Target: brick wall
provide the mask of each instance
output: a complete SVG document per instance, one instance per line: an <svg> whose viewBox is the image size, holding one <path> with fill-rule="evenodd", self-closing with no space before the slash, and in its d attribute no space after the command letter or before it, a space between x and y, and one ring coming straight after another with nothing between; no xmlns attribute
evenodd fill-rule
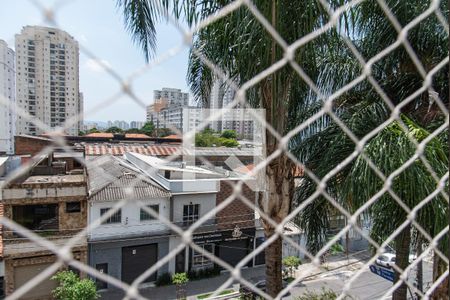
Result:
<svg viewBox="0 0 450 300"><path fill-rule="evenodd" d="M47 146L52 144L52 140L44 138L28 136L15 136L15 154L18 155L27 155L29 154L33 156L39 152Z"/></svg>
<svg viewBox="0 0 450 300"><path fill-rule="evenodd" d="M241 228L245 228L254 227L255 225L254 209L246 205L241 199L237 197L219 212L216 213L216 217L218 229L221 230L233 229L236 225ZM230 182L237 185L238 181L221 181L220 186L220 190L217 195L216 201L216 205L220 204L228 198L234 192ZM245 183L242 190L242 195L254 204L257 196L256 192L251 190Z"/></svg>

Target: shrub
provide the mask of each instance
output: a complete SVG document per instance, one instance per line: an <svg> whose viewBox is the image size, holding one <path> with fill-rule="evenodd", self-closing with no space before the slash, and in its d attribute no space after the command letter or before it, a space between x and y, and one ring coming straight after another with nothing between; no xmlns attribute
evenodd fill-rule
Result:
<svg viewBox="0 0 450 300"><path fill-rule="evenodd" d="M155 281L155 285L158 286L163 286L172 284L172 275L170 273L166 272L158 276L157 280Z"/></svg>
<svg viewBox="0 0 450 300"><path fill-rule="evenodd" d="M227 147L235 147L239 146L239 143L234 139L230 139L221 137L219 140L220 145Z"/></svg>
<svg viewBox="0 0 450 300"><path fill-rule="evenodd" d="M235 130L226 130L222 131L221 137L228 139L235 139L237 138L237 134Z"/></svg>
<svg viewBox="0 0 450 300"><path fill-rule="evenodd" d="M300 265L301 265L301 259L295 256L289 256L284 258L283 257L282 263L286 268L288 277L294 277L294 270Z"/></svg>
<svg viewBox="0 0 450 300"><path fill-rule="evenodd" d="M186 284L189 280L186 273L182 272L184 273L175 273L172 277L172 283L176 285L182 285Z"/></svg>
<svg viewBox="0 0 450 300"><path fill-rule="evenodd" d="M56 299L63 300L94 300L99 298L94 281L90 279L80 279L74 272L70 271L60 271L50 279L58 281L59 286L53 290L53 295Z"/></svg>

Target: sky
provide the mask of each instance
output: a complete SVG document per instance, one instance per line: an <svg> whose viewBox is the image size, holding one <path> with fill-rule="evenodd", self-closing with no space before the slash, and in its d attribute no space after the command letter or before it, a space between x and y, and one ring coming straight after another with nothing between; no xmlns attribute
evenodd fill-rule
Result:
<svg viewBox="0 0 450 300"><path fill-rule="evenodd" d="M79 43L124 79L143 67L145 63L144 55L139 46L133 43L130 35L125 29L122 14L117 7L114 0L35 0L50 9L56 2L59 6L55 15L55 19L60 29L64 30L74 37ZM80 48L80 90L84 97L84 104L85 120L102 121L114 120L137 121L145 121L145 108L139 105L128 96L123 96L114 101L108 100L120 91L121 87L116 79L102 69L99 64L88 56ZM131 85L138 98L147 105L153 102L153 90L168 87L178 88L188 92L186 80L187 64L189 49L185 46L182 50L162 63L147 69L134 80ZM41 12L31 0L3 0L0 12L0 38L6 41L10 47L14 49L14 35L20 32L23 26L30 25L40 25L47 26ZM157 52L154 59L158 59L182 44L182 36L172 25L164 23L157 26Z"/></svg>

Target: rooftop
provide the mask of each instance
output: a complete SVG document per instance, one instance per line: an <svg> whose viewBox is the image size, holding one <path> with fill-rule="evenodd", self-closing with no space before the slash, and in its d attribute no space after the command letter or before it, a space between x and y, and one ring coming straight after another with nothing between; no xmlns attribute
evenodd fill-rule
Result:
<svg viewBox="0 0 450 300"><path fill-rule="evenodd" d="M24 180L21 184L23 185L41 183L63 184L68 183L81 183L85 181L85 178L83 174L78 174L74 175L70 174L71 175L51 175L49 176L47 175L31 176Z"/></svg>
<svg viewBox="0 0 450 300"><path fill-rule="evenodd" d="M114 137L113 133L107 133L100 132L96 133L90 133L85 135L85 137L89 137L102 138L112 138Z"/></svg>
<svg viewBox="0 0 450 300"><path fill-rule="evenodd" d="M109 200L133 199L144 199L155 198L170 197L170 193L165 190L135 169L122 160L110 155L105 155L89 161L87 165L89 188L89 199L92 201Z"/></svg>

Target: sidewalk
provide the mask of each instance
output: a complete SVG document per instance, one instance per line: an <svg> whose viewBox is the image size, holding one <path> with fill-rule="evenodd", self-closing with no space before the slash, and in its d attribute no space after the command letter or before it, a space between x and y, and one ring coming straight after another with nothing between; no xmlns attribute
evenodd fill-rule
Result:
<svg viewBox="0 0 450 300"><path fill-rule="evenodd" d="M199 280L189 282L186 287L187 296L187 300L194 300L196 295L215 291L217 289L226 281L230 278L229 271L215 277ZM149 299L176 299L176 290L174 285L168 285L170 286L155 287L151 287L140 289L140 294ZM265 276L265 266L259 266L257 267L242 269L242 277L251 282L256 282ZM115 300L122 299L125 295L123 291L119 290L109 290L104 292L100 292L101 299Z"/></svg>
<svg viewBox="0 0 450 300"><path fill-rule="evenodd" d="M296 271L296 277L303 277L303 282L316 279L319 277L329 273L330 275L344 268L359 268L367 257L364 253L355 255L351 255L348 260L345 255L338 255L328 258L327 262L319 267L309 262L302 264ZM195 300L197 295L205 293L213 292L221 286L226 281L230 278L229 271L215 277L199 280L189 282L186 287L187 296L187 300ZM149 287L140 289L141 295L149 299L176 299L176 290L174 285L159 287ZM265 266L259 266L257 267L242 269L241 273L243 277L250 282L255 283L265 278ZM123 291L117 290L109 290L104 292L100 292L101 298L111 300L122 299L125 295ZM230 287L234 284L239 283L238 281L234 280Z"/></svg>

